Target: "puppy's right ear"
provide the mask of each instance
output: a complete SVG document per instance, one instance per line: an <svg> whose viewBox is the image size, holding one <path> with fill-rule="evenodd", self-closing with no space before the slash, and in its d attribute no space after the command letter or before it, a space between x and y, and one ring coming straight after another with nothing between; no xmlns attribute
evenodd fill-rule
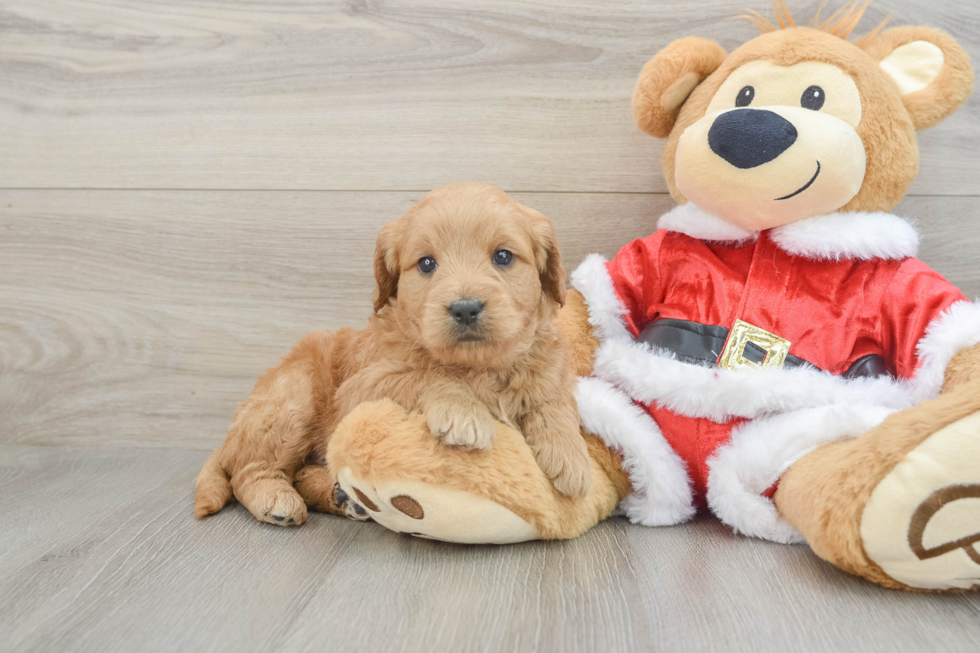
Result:
<svg viewBox="0 0 980 653"><path fill-rule="evenodd" d="M540 212L528 207L523 207L524 212L531 218L535 253L535 263L539 273L543 293L549 297L560 306L564 306L566 301L566 272L562 263L556 235L553 224L550 219Z"/></svg>
<svg viewBox="0 0 980 653"><path fill-rule="evenodd" d="M636 85L632 98L633 115L638 127L647 134L664 139L669 136L681 108L696 86L717 69L727 56L726 51L714 41L696 37L687 37L672 42L644 66Z"/></svg>
<svg viewBox="0 0 980 653"><path fill-rule="evenodd" d="M373 301L374 312L378 312L388 303L391 298L396 296L399 273L399 264L398 247L400 236L403 232L403 226L406 216L402 216L386 225L381 231L377 239L374 260L374 270L376 285Z"/></svg>

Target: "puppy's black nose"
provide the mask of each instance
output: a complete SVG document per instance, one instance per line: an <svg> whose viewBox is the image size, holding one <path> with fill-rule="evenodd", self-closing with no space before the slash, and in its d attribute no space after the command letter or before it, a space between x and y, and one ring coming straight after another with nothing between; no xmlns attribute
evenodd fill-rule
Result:
<svg viewBox="0 0 980 653"><path fill-rule="evenodd" d="M717 117L708 132L708 142L712 151L733 165L741 169L753 168L773 160L794 144L798 136L797 130L792 123L776 113L761 109L738 109L724 113Z"/></svg>
<svg viewBox="0 0 980 653"><path fill-rule="evenodd" d="M449 311L453 317L457 324L465 326L473 325L477 320L485 305L480 300L469 298L464 298L452 302L449 307Z"/></svg>

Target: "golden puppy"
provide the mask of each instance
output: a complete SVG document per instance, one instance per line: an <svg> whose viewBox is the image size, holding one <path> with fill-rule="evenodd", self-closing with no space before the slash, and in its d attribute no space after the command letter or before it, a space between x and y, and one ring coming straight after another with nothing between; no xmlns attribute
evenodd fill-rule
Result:
<svg viewBox="0 0 980 653"><path fill-rule="evenodd" d="M199 518L218 511L234 494L259 520L281 525L304 523L308 505L317 510L361 518L365 511L340 491L334 475L322 464L306 464L325 460L326 443L340 419L360 402L388 398L425 414L431 431L450 445L490 449L497 420L518 427L558 491L571 496L585 496L590 484L588 455L580 432L569 348L552 321L565 296L565 277L551 221L490 186L469 183L445 186L430 192L406 214L387 225L378 237L374 265L376 288L373 314L366 329L308 333L280 364L259 379L250 398L238 409L223 446L212 454L198 477L195 513Z"/></svg>

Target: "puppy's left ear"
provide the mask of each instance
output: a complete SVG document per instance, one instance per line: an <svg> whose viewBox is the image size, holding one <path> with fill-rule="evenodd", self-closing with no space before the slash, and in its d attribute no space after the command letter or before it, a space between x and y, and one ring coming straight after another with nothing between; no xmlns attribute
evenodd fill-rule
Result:
<svg viewBox="0 0 980 653"><path fill-rule="evenodd" d="M391 298L396 296L399 273L398 253L397 249L407 216L402 216L386 225L381 231L377 240L374 258L374 270L376 285L373 300L374 311L378 312L388 303Z"/></svg>
<svg viewBox="0 0 980 653"><path fill-rule="evenodd" d="M897 84L904 104L917 130L934 126L958 109L969 97L973 88L973 72L968 55L953 37L937 29L926 27L904 26L887 30L876 36L862 47Z"/></svg>
<svg viewBox="0 0 980 653"><path fill-rule="evenodd" d="M566 296L566 273L562 264L555 231L552 222L543 214L533 209L523 207L532 220L535 255L535 263L540 275L542 291L560 305L564 307Z"/></svg>

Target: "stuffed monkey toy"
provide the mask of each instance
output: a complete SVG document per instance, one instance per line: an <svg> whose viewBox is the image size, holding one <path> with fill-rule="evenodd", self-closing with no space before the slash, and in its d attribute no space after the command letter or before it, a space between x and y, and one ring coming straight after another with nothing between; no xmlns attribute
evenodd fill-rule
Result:
<svg viewBox="0 0 980 653"><path fill-rule="evenodd" d="M616 511L645 526L681 523L706 508L739 533L785 543L807 542L817 555L845 570L890 588L922 591L978 588L980 580L980 307L915 257L920 237L908 222L891 214L918 171L916 131L935 125L958 108L972 92L973 74L965 51L944 32L925 27L897 27L848 41L862 11L851 5L816 27L798 27L780 2L776 26L755 15L763 33L729 54L714 42L692 36L670 43L644 67L633 96L633 112L640 130L667 140L662 169L677 207L663 216L652 236L632 241L609 262L593 254L573 273L568 301L557 320L574 347L581 421L592 459L592 491L581 501L555 493L518 432L501 424L491 452L460 451L442 445L425 429L425 420L389 402L361 405L344 420L331 441L327 457L343 488L374 520L396 531L448 541L500 543L576 536Z"/></svg>

